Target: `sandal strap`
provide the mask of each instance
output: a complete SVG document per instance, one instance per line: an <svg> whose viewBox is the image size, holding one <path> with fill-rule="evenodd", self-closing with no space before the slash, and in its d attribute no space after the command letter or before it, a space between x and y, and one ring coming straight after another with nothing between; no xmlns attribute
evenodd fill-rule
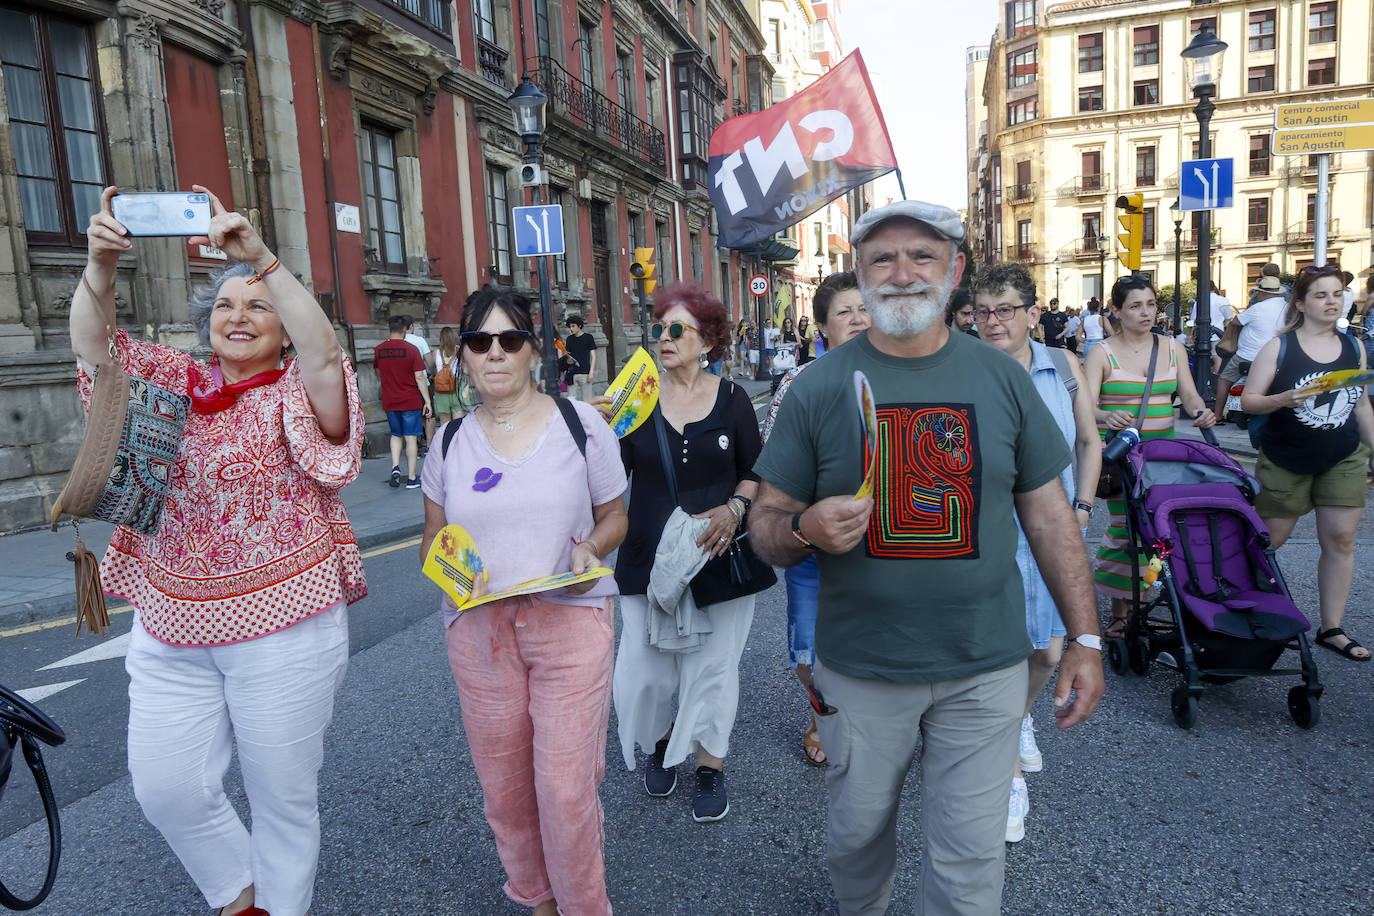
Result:
<svg viewBox="0 0 1374 916"><path fill-rule="evenodd" d="M1345 636L1353 641L1343 629L1339 627L1334 627L1324 631L1319 629L1316 637L1318 641L1324 641L1333 636Z"/></svg>

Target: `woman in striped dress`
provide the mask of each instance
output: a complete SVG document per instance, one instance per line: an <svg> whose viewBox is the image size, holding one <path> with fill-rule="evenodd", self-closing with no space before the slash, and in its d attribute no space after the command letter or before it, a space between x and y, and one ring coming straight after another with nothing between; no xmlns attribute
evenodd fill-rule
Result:
<svg viewBox="0 0 1374 916"><path fill-rule="evenodd" d="M1188 365L1186 352L1179 341L1152 334L1157 312L1155 289L1145 277L1122 277L1112 287L1110 309L1121 331L1089 352L1084 369L1095 404L1098 429L1104 441L1125 428L1138 424L1142 439L1174 437L1173 395L1177 392L1186 411L1195 416L1194 425L1203 429L1213 426L1217 420L1198 393L1190 375L1178 367ZM1096 555L1094 578L1098 593L1112 600L1112 620L1105 634L1109 639L1122 636L1132 595L1132 577L1142 574L1136 559L1128 554L1124 498L1108 499L1110 521ZM1154 341L1159 340L1153 382L1143 419L1137 421Z"/></svg>

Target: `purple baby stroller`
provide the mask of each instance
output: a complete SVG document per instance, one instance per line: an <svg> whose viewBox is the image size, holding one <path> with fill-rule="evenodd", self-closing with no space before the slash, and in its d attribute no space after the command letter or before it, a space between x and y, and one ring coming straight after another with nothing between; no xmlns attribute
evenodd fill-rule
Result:
<svg viewBox="0 0 1374 916"><path fill-rule="evenodd" d="M1275 558L1268 530L1251 505L1260 484L1210 440L1156 439L1138 443L1126 453L1123 469L1127 506L1128 554L1161 559L1160 589L1153 599L1142 600L1140 578L1134 580L1134 601L1123 638L1108 641L1108 661L1115 672L1145 674L1152 659L1181 673L1186 681L1172 692L1171 707L1176 724L1185 729L1193 724L1204 685L1225 683L1249 676L1301 675L1303 683L1290 689L1287 706L1294 721L1304 729L1318 723L1321 687L1306 632L1310 624L1292 600ZM1298 652L1301 668L1273 667L1288 649Z"/></svg>

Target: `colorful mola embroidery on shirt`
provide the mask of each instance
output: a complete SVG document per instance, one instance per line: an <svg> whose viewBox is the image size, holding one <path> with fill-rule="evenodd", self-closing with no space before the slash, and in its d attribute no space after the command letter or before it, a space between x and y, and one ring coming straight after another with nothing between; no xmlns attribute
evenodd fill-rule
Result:
<svg viewBox="0 0 1374 916"><path fill-rule="evenodd" d="M973 404L931 406L907 404L878 406L879 435L878 471L875 492L876 505L866 536L868 554L876 558L978 558L977 521L982 472Z"/></svg>

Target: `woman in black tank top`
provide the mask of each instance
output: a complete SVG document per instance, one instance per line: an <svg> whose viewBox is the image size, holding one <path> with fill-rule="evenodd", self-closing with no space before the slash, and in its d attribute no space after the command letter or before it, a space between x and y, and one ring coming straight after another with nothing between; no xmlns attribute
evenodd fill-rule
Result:
<svg viewBox="0 0 1374 916"><path fill-rule="evenodd" d="M1352 582L1355 536L1365 502L1365 466L1374 445L1374 416L1362 385L1313 394L1304 389L1321 375L1340 369L1366 369L1364 349L1336 327L1343 310L1343 285L1339 266L1331 263L1321 268L1307 268L1298 275L1281 334L1264 346L1254 360L1242 399L1242 409L1251 414L1268 416L1260 432L1256 474L1263 488L1254 505L1269 528L1275 548L1287 541L1300 517L1317 508L1316 524L1322 547L1318 571L1321 622L1314 641L1354 661L1368 661L1371 653L1340 628Z"/></svg>

